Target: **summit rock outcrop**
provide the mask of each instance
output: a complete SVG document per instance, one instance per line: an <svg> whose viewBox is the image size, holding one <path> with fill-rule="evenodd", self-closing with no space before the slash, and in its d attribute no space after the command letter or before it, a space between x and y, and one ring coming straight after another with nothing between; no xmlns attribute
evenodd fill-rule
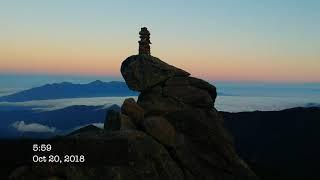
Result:
<svg viewBox="0 0 320 180"><path fill-rule="evenodd" d="M142 131L150 136L164 147L172 159L183 173L183 179L258 179L255 175L245 163L238 156L235 151L232 138L223 127L223 120L214 106L217 95L215 87L206 81L193 77L185 71L170 65L150 55L136 55L128 58L122 63L121 72L129 88L140 92L136 105L140 107L144 110L144 118L136 125L139 131ZM125 111L121 111L124 113L130 117Z"/></svg>

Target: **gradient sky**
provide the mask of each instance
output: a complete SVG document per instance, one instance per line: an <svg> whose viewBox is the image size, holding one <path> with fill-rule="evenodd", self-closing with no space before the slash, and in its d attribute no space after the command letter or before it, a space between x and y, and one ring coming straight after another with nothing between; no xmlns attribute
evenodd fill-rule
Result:
<svg viewBox="0 0 320 180"><path fill-rule="evenodd" d="M93 0L54 0L50 1L36 0L21 1L15 0L0 0L0 73L33 73L87 75L120 76L120 64L127 57L133 54L137 54L138 44L138 33L141 27L147 26L151 32L151 54L169 63L185 69L195 76L211 80L246 81L307 82L320 82L320 1L314 0L223 0L192 1L136 0L119 1Z"/></svg>

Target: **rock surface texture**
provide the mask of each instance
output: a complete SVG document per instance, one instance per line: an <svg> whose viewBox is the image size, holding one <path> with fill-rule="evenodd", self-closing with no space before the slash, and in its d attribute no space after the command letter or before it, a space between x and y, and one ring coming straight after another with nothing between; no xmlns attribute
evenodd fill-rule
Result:
<svg viewBox="0 0 320 180"><path fill-rule="evenodd" d="M141 92L136 103L134 99L126 99L121 108L121 112L110 111L105 123L104 130L92 130L85 132L75 133L67 137L76 139L87 138L94 140L99 139L122 139L128 141L128 153L123 154L128 157L129 161L127 165L89 167L68 166L34 167L21 167L12 172L10 178L15 179L23 179L21 175L26 174L33 179L93 179L140 180L253 180L258 179L245 162L240 159L235 151L232 138L223 127L223 119L214 107L217 94L214 86L202 80L190 76L188 72L170 65L153 56L143 54L129 57L122 63L121 72L129 88ZM105 153L98 149L97 153ZM116 144L113 148L117 149Z"/></svg>

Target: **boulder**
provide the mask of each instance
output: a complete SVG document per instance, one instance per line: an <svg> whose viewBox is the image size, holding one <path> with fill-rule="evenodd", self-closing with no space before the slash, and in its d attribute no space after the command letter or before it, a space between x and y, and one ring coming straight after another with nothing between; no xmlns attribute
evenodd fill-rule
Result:
<svg viewBox="0 0 320 180"><path fill-rule="evenodd" d="M136 91L143 91L153 87L163 82L172 77L177 76L189 76L190 74L185 71L170 65L164 62L157 58L150 55L142 54L144 55L135 55L131 56L124 60L121 66L121 72L129 88Z"/></svg>
<svg viewBox="0 0 320 180"><path fill-rule="evenodd" d="M143 120L144 118L144 113L145 113L143 108L142 108L137 104L133 98L128 98L127 100L126 98L121 108L121 112L126 115L130 117L135 124L139 126Z"/></svg>
<svg viewBox="0 0 320 180"><path fill-rule="evenodd" d="M131 160L129 163L130 167L136 174L137 179L169 179L180 180L184 179L183 171L179 167L178 162L174 161L164 146L156 141L151 137L142 132L138 131L133 131L125 135L129 140L129 159ZM125 179L131 179L129 178L122 178Z"/></svg>
<svg viewBox="0 0 320 180"><path fill-rule="evenodd" d="M176 139L176 133L174 127L164 118L160 116L149 116L151 117L147 117L144 121L143 127L144 127L146 132L156 139L162 144L168 146L174 146Z"/></svg>
<svg viewBox="0 0 320 180"><path fill-rule="evenodd" d="M199 89L195 87L191 86L167 86L163 88L163 96L165 97L169 97L185 104L187 104L193 106L212 108L214 106L214 102L209 94L206 90Z"/></svg>
<svg viewBox="0 0 320 180"><path fill-rule="evenodd" d="M214 108L214 101L209 93L206 89L200 89L196 87L186 84L184 85L180 84L181 86L172 85L156 86L147 91L141 92L138 98L138 103L145 111L145 115L163 115L170 112L174 112L188 107L192 107ZM184 77L180 79L185 79Z"/></svg>
<svg viewBox="0 0 320 180"><path fill-rule="evenodd" d="M182 109L187 105L173 97L164 97L163 94L163 89L161 86L157 86L148 91L144 92L143 92L139 95L137 104L138 103L145 111L145 115L163 115L170 112L174 112Z"/></svg>
<svg viewBox="0 0 320 180"><path fill-rule="evenodd" d="M120 114L121 123L121 127L120 130L133 130L137 129L135 125L132 121L129 116L122 114Z"/></svg>
<svg viewBox="0 0 320 180"><path fill-rule="evenodd" d="M168 87L176 87L176 86L180 87L191 86L191 87L199 89L204 90L209 94L214 103L217 96L216 87L205 81L204 80L193 77L172 77L165 82L165 86Z"/></svg>
<svg viewBox="0 0 320 180"><path fill-rule="evenodd" d="M204 80L192 77L189 77L189 82L191 86L196 87L200 89L206 90L209 94L211 97L214 103L217 96L216 87L205 81Z"/></svg>
<svg viewBox="0 0 320 180"><path fill-rule="evenodd" d="M120 114L120 113L114 110L108 110L107 114L108 114L105 121L104 125L104 129L107 130L112 131L116 130L120 130L121 125Z"/></svg>
<svg viewBox="0 0 320 180"><path fill-rule="evenodd" d="M121 113L117 111L111 110L109 110L108 113L108 115L104 124L104 129L107 131L112 131L129 130L133 130L137 128L128 116Z"/></svg>

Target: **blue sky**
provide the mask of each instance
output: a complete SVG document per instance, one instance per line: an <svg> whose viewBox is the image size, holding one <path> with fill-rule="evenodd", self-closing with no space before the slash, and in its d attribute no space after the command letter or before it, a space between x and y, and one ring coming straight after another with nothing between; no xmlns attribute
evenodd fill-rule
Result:
<svg viewBox="0 0 320 180"><path fill-rule="evenodd" d="M122 60L128 56L137 53L138 30L143 26L147 26L151 30L152 54L174 65L184 68L196 76L212 80L265 81L319 82L320 76L320 35L320 1L312 0L305 1L299 0L266 0L256 1L252 0L198 1L154 1L150 0L128 1L111 1L93 0L89 1L73 0L66 0L45 1L37 0L19 1L15 0L5 1L1 0L0 5L0 62L0 71L11 73L41 73L56 74L87 75L120 76L119 69Z"/></svg>

